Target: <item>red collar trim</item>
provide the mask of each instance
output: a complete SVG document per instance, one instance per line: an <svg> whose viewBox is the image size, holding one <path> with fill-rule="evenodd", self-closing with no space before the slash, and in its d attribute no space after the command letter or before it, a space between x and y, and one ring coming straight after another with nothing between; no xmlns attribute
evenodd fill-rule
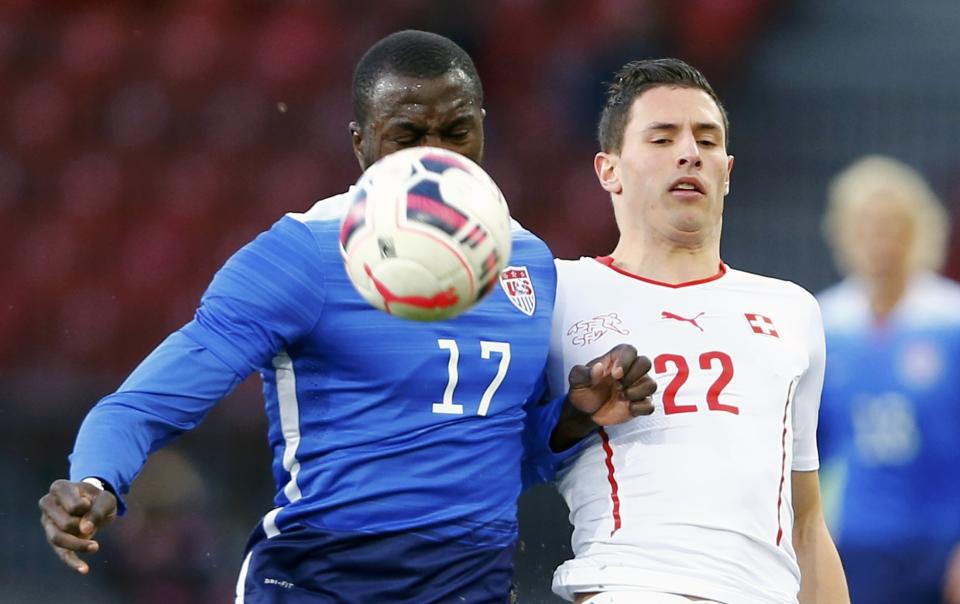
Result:
<svg viewBox="0 0 960 604"><path fill-rule="evenodd" d="M726 265L721 261L718 272L711 276L701 279L676 284L658 281L633 274L618 267L613 264L614 260L611 255L610 256L596 257L595 260L617 272L631 278L654 285L672 288L679 288L703 284L717 280L724 276L727 271Z"/></svg>

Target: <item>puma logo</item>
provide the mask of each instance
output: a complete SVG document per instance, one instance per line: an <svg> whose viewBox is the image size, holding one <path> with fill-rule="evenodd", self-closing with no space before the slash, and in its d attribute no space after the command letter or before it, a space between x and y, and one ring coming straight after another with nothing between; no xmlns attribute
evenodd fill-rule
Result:
<svg viewBox="0 0 960 604"><path fill-rule="evenodd" d="M661 311L661 319L671 319L683 322L687 322L691 324L702 332L704 331L702 327L697 323L697 319L704 315L704 312L701 312L692 318L686 318L671 312L667 311Z"/></svg>
<svg viewBox="0 0 960 604"><path fill-rule="evenodd" d="M455 288L451 286L448 290L439 292L430 298L418 296L400 296L391 291L388 287L375 277L369 264L364 264L364 270L383 300L384 308L387 313L392 314L390 307L392 303L406 304L421 309L444 309L455 305L459 300Z"/></svg>

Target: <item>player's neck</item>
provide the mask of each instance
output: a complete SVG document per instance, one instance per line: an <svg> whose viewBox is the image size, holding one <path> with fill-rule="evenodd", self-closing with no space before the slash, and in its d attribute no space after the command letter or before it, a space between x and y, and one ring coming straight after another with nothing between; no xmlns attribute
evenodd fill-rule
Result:
<svg viewBox="0 0 960 604"><path fill-rule="evenodd" d="M621 239L611 255L615 266L625 271L638 276L663 283L678 284L707 279L716 275L721 263L718 245L707 245L700 247L686 247L651 245L641 245Z"/></svg>
<svg viewBox="0 0 960 604"><path fill-rule="evenodd" d="M870 278L866 280L869 293L871 310L878 321L884 321L899 303L906 292L908 277L904 274L888 274L878 278Z"/></svg>

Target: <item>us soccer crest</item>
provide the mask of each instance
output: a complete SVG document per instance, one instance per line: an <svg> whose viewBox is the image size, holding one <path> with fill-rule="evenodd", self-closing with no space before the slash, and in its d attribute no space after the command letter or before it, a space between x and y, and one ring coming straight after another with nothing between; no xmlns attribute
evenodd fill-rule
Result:
<svg viewBox="0 0 960 604"><path fill-rule="evenodd" d="M528 316L533 316L536 306L536 299L533 285L529 272L525 266L507 266L501 271L499 279L501 286L510 302L518 309Z"/></svg>

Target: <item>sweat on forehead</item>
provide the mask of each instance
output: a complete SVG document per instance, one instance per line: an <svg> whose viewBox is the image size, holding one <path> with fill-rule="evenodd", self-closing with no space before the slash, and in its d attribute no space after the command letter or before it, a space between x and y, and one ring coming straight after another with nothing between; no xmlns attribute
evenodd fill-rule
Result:
<svg viewBox="0 0 960 604"><path fill-rule="evenodd" d="M388 100L393 101L407 98L414 99L429 92L460 93L467 103L473 104L475 100L471 81L468 75L460 69L455 69L431 78L425 78L414 76L408 76L386 72L377 79L372 87L368 101L367 111L375 104Z"/></svg>

